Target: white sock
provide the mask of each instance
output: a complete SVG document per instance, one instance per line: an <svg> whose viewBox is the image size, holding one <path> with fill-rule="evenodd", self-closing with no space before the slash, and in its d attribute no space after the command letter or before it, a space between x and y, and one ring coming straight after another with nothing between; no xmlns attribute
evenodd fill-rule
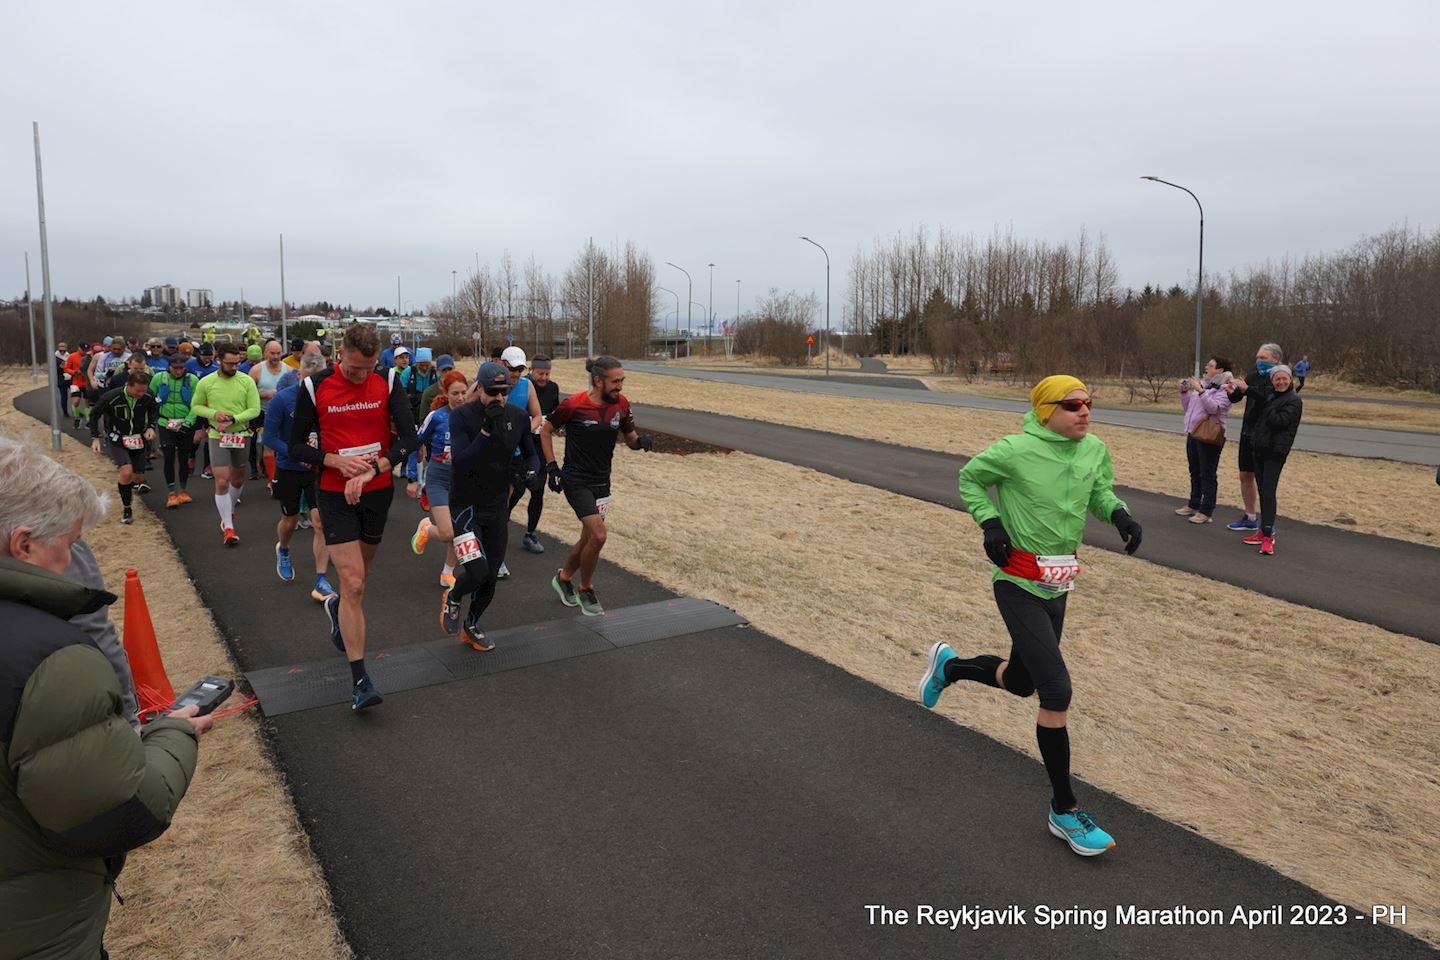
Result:
<svg viewBox="0 0 1440 960"><path fill-rule="evenodd" d="M1250 513L1246 512L1246 519L1253 521L1258 519L1258 514L1254 513Z"/></svg>
<svg viewBox="0 0 1440 960"><path fill-rule="evenodd" d="M240 485L231 485L229 489L229 495L232 506L237 505L241 498L242 488Z"/></svg>
<svg viewBox="0 0 1440 960"><path fill-rule="evenodd" d="M233 505L232 494L228 493L226 494L215 494L215 500L223 528L233 528Z"/></svg>
<svg viewBox="0 0 1440 960"><path fill-rule="evenodd" d="M454 566L447 563L442 565L442 575L452 575L454 570Z"/></svg>

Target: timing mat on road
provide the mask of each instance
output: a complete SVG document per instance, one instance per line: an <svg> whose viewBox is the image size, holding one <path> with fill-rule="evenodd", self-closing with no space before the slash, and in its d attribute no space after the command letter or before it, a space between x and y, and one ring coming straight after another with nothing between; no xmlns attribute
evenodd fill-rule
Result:
<svg viewBox="0 0 1440 960"><path fill-rule="evenodd" d="M498 673L554 661L614 650L624 646L678 637L724 627L744 625L749 622L727 607L697 598L682 597L612 610L599 617L582 616L490 631L486 636L496 644L495 649L481 653L454 638L426 642L370 654L368 668L377 688L387 694ZM332 659L257 670L244 674L266 715L272 717L303 710L350 702L352 677L344 658Z"/></svg>

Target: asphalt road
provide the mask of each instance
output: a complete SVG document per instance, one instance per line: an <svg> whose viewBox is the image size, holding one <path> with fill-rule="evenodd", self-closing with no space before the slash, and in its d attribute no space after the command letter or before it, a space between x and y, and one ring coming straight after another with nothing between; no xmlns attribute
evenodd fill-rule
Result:
<svg viewBox="0 0 1440 960"><path fill-rule="evenodd" d="M650 361L626 361L627 369L660 375L835 396L856 397L1021 413L1030 408L1021 401L868 384L874 377L857 374L842 381L821 377L697 370L671 367ZM1440 461L1440 434L1432 434L1301 423L1294 448L1313 452L1436 466ZM1107 410L1097 406L1091 417L1097 423L1181 434L1181 414L1126 410Z"/></svg>
<svg viewBox="0 0 1440 960"><path fill-rule="evenodd" d="M983 956L1266 958L1436 957L1438 952L1399 931L1346 911L1344 925L1290 926L1289 905L1326 905L1317 892L1091 787L1076 785L1084 802L1119 840L1118 848L1095 860L1078 859L1044 829L1046 779L1037 762L752 629L735 627L390 695L384 704L358 717L340 705L265 720L265 729L358 958L789 958ZM325 618L300 583L284 585L274 576L271 530L279 511L253 481L236 520L241 546L221 548L215 514L197 479L195 504L159 514L243 670L315 659L330 650ZM399 497L366 594L372 653L435 639L438 554L416 559L405 544L419 508ZM547 539L544 557L515 552L485 626L501 628L571 616L545 583L563 546ZM875 925L868 906L1023 909L1026 926ZM603 563L596 583L603 601L617 607L669 597L657 584ZM1227 922L1210 926L1116 924L1118 908L1220 908ZM1037 927L1036 905L1097 911L1056 929ZM1231 921L1235 907L1262 909L1281 904L1279 922L1250 929ZM300 578L309 574L306 532L294 542ZM164 584L149 584L151 608L163 616ZM979 687L949 691L949 697L1002 695ZM142 497L153 510L163 495Z"/></svg>
<svg viewBox="0 0 1440 960"><path fill-rule="evenodd" d="M1440 583L1440 549L1286 519L1282 496L1275 557L1262 557L1220 522L1197 527L1174 515L1176 499L1144 491L1116 488L1144 529L1142 547L1134 561L1160 564L1440 644L1440 625L1431 584ZM960 510L957 474L967 457L716 414L636 404L634 409L640 426L802 466L837 477ZM1084 540L1086 546L1118 552L1124 547L1114 527L1090 518ZM954 535L972 537L980 551L979 531L968 523L955 526Z"/></svg>

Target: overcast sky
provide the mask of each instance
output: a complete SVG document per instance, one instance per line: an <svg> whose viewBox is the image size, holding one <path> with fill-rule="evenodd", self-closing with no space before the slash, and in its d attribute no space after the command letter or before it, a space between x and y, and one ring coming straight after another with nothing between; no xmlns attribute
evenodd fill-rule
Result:
<svg viewBox="0 0 1440 960"><path fill-rule="evenodd" d="M674 260L694 276L694 300L706 304L713 261L715 313L725 319L754 296L772 286L824 294L824 258L797 235L821 241L832 255L836 323L853 252L916 224L1063 242L1083 228L1106 236L1126 286L1193 281L1198 213L1188 195L1137 178L1150 173L1190 186L1206 205L1206 272L1337 248L1401 222L1434 230L1440 219L1436 2L1031 3L934 2L503 4L348 0L330 3L51 3L11 0L2 13L8 41L0 78L0 297L23 292L23 252L30 250L34 291L41 291L31 120L41 125L53 289L57 296L136 296L149 284L212 288L219 299L279 302L278 234L285 233L287 299L393 306L398 273L406 303L419 307L449 293L452 278L509 250L521 262L533 255L558 276L590 235L600 244L632 240L655 261L662 284L686 292Z"/></svg>

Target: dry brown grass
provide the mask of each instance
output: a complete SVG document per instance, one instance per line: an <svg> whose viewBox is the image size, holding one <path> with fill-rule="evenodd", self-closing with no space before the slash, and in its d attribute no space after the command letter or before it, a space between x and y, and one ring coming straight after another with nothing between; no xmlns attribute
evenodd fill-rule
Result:
<svg viewBox="0 0 1440 960"><path fill-rule="evenodd" d="M126 904L114 906L106 935L106 946L114 956L160 960L215 957L338 960L351 956L334 920L328 893L278 773L264 747L256 718L248 712L220 719L202 742L197 773L170 829L158 840L132 853L117 886ZM58 458L112 494L112 517L87 533L110 589L123 597L110 609L114 623L123 625L125 569L134 566L139 572L169 677L179 687L207 674L238 675L207 608L201 602L162 525L136 498L134 526L120 526L113 467L68 437ZM11 398L32 388L28 367L0 367L0 432L30 438L48 450L49 429L14 409Z"/></svg>
<svg viewBox="0 0 1440 960"><path fill-rule="evenodd" d="M633 402L713 412L830 432L839 423L877 440L969 456L976 454L1001 436L1019 431L1019 415L894 401L828 397L784 390L741 386L629 371L624 392ZM1440 515L1434 507L1434 468L1426 466L1297 452L1290 456L1280 484L1280 516L1431 545L1440 543ZM1178 506L1190 493L1182 435L1103 425L1095 431L1108 443L1115 466L1117 484L1174 496ZM1220 474L1220 518L1238 512L1240 504L1233 443L1225 451ZM555 362L554 378L567 390L577 390L585 381L581 360Z"/></svg>
<svg viewBox="0 0 1440 960"><path fill-rule="evenodd" d="M1076 689L1072 718L1076 775L1353 905L1387 902L1411 905L1408 930L1440 943L1440 863L1434 855L1432 813L1440 804L1440 721L1433 707L1440 694L1440 647L1122 556L1094 551L1069 609L1064 642ZM679 593L711 598L738 610L766 632L910 699L930 642L946 638L964 655L1008 651L976 528L954 511L748 455L672 457L621 452L616 453L615 504L605 559L652 577ZM987 688L962 683L941 699L940 712L1035 756L1034 705ZM541 521L544 532L569 541L577 525L567 510L550 509ZM1042 804L1048 788L1037 770L1033 803ZM701 489L712 498L700 506L688 492Z"/></svg>

